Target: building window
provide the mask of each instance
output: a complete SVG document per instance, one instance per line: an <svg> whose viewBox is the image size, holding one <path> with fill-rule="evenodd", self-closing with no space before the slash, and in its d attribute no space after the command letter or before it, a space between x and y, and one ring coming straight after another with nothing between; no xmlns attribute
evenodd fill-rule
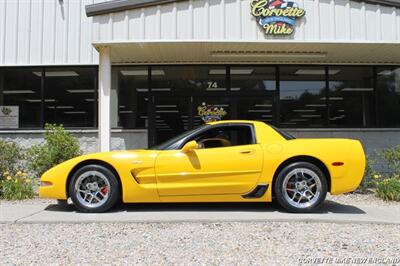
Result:
<svg viewBox="0 0 400 266"><path fill-rule="evenodd" d="M376 73L377 71L377 88L378 102L379 124L382 127L400 127L400 67L378 67Z"/></svg>
<svg viewBox="0 0 400 266"><path fill-rule="evenodd" d="M1 70L0 91L0 106L10 106L18 109L18 117L15 122L10 121L6 124L0 125L0 128L36 128L41 127L41 74L42 68L6 68Z"/></svg>
<svg viewBox="0 0 400 266"><path fill-rule="evenodd" d="M80 67L71 67L67 68L45 68L45 75L44 102L44 119L46 123L54 123L61 124L65 127L94 127L95 120L94 115L96 106L95 102L96 88L97 87L95 83L96 72L94 68ZM41 78L41 71L36 74Z"/></svg>
<svg viewBox="0 0 400 266"><path fill-rule="evenodd" d="M97 105L96 97L97 93L96 75L97 77L97 68L93 67L70 67L66 68L50 67L46 68L40 67L35 68L5 68L1 70L0 83L0 106L10 106L19 110L17 125L9 128L42 128L45 123L54 123L61 124L66 127L96 127L96 122L95 116Z"/></svg>
<svg viewBox="0 0 400 266"><path fill-rule="evenodd" d="M276 91L276 68L263 66L245 67L242 66L238 67L230 67L230 80L232 95L241 95L235 99L237 99L236 104L236 114L238 118L243 119L263 121L269 123L274 123L273 118L275 114L274 111L274 94Z"/></svg>
<svg viewBox="0 0 400 266"><path fill-rule="evenodd" d="M147 108L148 96L148 67L115 67L113 70L113 78L116 78L118 83L117 88L112 88L112 104L112 109L118 113L118 119L114 120L112 127L117 127L129 129L140 128L147 128L148 118L147 114L148 106ZM113 91L118 92L118 100L116 103L114 100L117 96Z"/></svg>
<svg viewBox="0 0 400 266"><path fill-rule="evenodd" d="M231 67L230 69L231 91L238 92L244 92L248 93L255 92L261 92L276 91L276 86L275 67Z"/></svg>
<svg viewBox="0 0 400 266"><path fill-rule="evenodd" d="M374 106L373 71L372 67L363 67L330 67L329 70L329 93L330 111L329 124L333 127L367 127L374 126L374 114L375 110Z"/></svg>
<svg viewBox="0 0 400 266"><path fill-rule="evenodd" d="M323 67L280 67L280 122L281 127L321 127L325 125L327 111L325 68Z"/></svg>
<svg viewBox="0 0 400 266"><path fill-rule="evenodd" d="M151 74L152 84L152 92L156 93L159 92L163 93L164 92L185 93L189 94L195 92L207 92L211 93L216 92L225 92L228 90L226 86L226 66L170 66L160 68L156 67L152 68Z"/></svg>

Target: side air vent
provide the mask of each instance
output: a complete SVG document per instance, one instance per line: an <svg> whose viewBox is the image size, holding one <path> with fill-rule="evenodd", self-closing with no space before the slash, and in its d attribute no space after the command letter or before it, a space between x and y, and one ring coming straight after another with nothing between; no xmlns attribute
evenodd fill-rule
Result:
<svg viewBox="0 0 400 266"><path fill-rule="evenodd" d="M241 196L244 198L249 199L256 198L260 198L264 195L267 190L269 185L268 184L264 184L262 185L258 185L254 190L247 194Z"/></svg>

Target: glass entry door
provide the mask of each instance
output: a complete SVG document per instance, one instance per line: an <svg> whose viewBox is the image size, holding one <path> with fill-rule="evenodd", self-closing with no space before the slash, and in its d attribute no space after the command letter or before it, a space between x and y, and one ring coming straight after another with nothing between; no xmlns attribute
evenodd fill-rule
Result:
<svg viewBox="0 0 400 266"><path fill-rule="evenodd" d="M182 97L178 96L174 97L170 96L160 96L154 98L154 111L155 138L156 144L161 143L183 132L188 130L192 127L190 123L190 115L191 97Z"/></svg>

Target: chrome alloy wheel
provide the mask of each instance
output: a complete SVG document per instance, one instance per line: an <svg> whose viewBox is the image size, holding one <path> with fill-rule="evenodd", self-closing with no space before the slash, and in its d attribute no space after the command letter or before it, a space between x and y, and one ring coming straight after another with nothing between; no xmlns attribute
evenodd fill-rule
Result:
<svg viewBox="0 0 400 266"><path fill-rule="evenodd" d="M94 208L102 206L106 202L109 197L110 193L110 184L108 180L104 174L100 172L95 170L91 170L83 173L78 177L75 183L74 192L78 201L86 207L90 208Z"/></svg>
<svg viewBox="0 0 400 266"><path fill-rule="evenodd" d="M318 200L321 194L322 186L321 181L318 175L313 171L309 169L305 168L296 168L288 173L285 177L282 186L282 191L285 198L288 203L292 206L298 208L307 208L314 205Z"/></svg>

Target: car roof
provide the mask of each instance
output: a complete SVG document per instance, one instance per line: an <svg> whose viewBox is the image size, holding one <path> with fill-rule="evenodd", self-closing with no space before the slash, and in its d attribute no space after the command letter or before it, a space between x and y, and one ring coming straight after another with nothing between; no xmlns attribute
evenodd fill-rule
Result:
<svg viewBox="0 0 400 266"><path fill-rule="evenodd" d="M220 120L222 121L209 122L206 124L213 125L221 124L238 123L250 123L252 124L257 123L260 121L248 120Z"/></svg>

